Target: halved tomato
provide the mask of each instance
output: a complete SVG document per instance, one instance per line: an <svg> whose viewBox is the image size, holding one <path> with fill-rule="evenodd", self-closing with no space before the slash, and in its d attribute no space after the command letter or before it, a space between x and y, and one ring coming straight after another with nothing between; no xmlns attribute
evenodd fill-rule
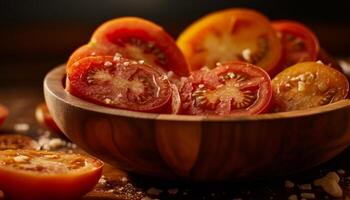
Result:
<svg viewBox="0 0 350 200"><path fill-rule="evenodd" d="M68 199L70 200L77 199L92 189L98 181L102 173L103 162L96 159L77 154L72 154L53 152L29 150L6 150L4 151L0 151L0 187L4 192L6 198L18 200L29 199L43 200L52 199Z"/></svg>
<svg viewBox="0 0 350 200"><path fill-rule="evenodd" d="M3 134L5 135L0 135L0 150L15 149L31 149L33 150L38 148L39 146L37 142L35 140L28 136L17 134Z"/></svg>
<svg viewBox="0 0 350 200"><path fill-rule="evenodd" d="M38 105L35 111L35 115L37 120L40 124L44 125L50 129L58 133L62 132L61 131L53 119L50 113L49 112L48 108L46 104L47 103L42 103Z"/></svg>
<svg viewBox="0 0 350 200"><path fill-rule="evenodd" d="M119 53L127 58L138 61L142 61L152 66L157 66L167 71L172 71L181 76L185 76L189 74L188 66L183 54L177 46L172 37L159 26L147 20L135 17L124 17L122 18L118 18L107 22L103 24L96 30L91 39L91 43L99 47L102 46L114 49L114 53Z"/></svg>
<svg viewBox="0 0 350 200"><path fill-rule="evenodd" d="M251 64L239 62L231 62L229 63L219 64L218 67L211 70L207 69L203 69L195 72L190 76L182 88L180 94L182 102L182 112L186 114L190 114L194 115L198 114L209 115L245 115L258 114L264 112L268 109L272 94L271 83L269 75L262 69Z"/></svg>
<svg viewBox="0 0 350 200"><path fill-rule="evenodd" d="M136 111L151 112L164 112L164 111L170 102L172 95L172 91L169 80L165 74L148 65L121 57L101 56L97 56L95 57L88 57L81 59L73 64L75 67L68 79L67 90L72 94L86 100L99 104L111 107Z"/></svg>
<svg viewBox="0 0 350 200"><path fill-rule="evenodd" d="M272 81L274 96L275 111L287 111L305 109L324 105L338 101L347 97L349 89L349 84L347 78L340 72L330 67L320 63L312 62L305 62L303 63L299 63L286 69L277 75Z"/></svg>
<svg viewBox="0 0 350 200"><path fill-rule="evenodd" d="M187 59L190 65L192 71L197 70L205 66L210 68L214 68L217 62L221 62L242 61L254 64L266 70L269 74L273 74L276 70L275 68L280 60L281 52L281 45L276 32L271 25L268 19L261 14L255 11L247 9L228 9L221 11L215 12L200 19L188 27L178 38L177 43Z"/></svg>
<svg viewBox="0 0 350 200"><path fill-rule="evenodd" d="M274 28L278 31L278 35L281 41L282 45L282 57L279 65L282 70L287 67L291 66L299 62L312 61L316 61L319 51L320 45L319 47L319 42L315 34L307 27L299 22L283 20L284 21L274 21L272 24Z"/></svg>
<svg viewBox="0 0 350 200"><path fill-rule="evenodd" d="M8 109L4 106L0 104L0 126L1 126L7 117L9 113Z"/></svg>

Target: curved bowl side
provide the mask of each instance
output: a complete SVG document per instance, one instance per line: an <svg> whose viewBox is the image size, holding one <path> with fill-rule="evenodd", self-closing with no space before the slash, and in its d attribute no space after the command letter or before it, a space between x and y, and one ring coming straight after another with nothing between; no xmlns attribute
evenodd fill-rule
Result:
<svg viewBox="0 0 350 200"><path fill-rule="evenodd" d="M170 179L177 178L202 181L219 180L245 180L287 174L312 167L330 159L345 149L350 143L350 100L346 100L316 109L300 112L269 114L263 116L236 118L222 120L208 118L150 114L139 113L101 108L83 101L65 92L61 82L64 72L64 67L53 69L46 77L44 83L45 98L53 118L66 135L79 146L88 152L107 162L125 170L147 175Z"/></svg>

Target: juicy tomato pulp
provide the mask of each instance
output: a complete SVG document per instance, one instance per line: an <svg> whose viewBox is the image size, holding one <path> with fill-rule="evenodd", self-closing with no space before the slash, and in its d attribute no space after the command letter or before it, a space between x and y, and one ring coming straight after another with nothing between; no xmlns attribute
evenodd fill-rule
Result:
<svg viewBox="0 0 350 200"><path fill-rule="evenodd" d="M291 21L276 21L272 23L274 28L278 31L279 35L282 45L282 57L279 66L283 69L287 67L291 66L299 62L312 61L316 61L319 51L319 43L317 38L313 32L308 28L304 25L297 22Z"/></svg>
<svg viewBox="0 0 350 200"><path fill-rule="evenodd" d="M76 154L71 154L52 152L29 150L6 150L4 151L0 151L0 187L4 192L6 197L10 199L36 199L40 200L55 199L77 199L92 189L98 181L102 172L103 163L99 160Z"/></svg>
<svg viewBox="0 0 350 200"><path fill-rule="evenodd" d="M189 114L202 114L206 115L210 114L223 115L241 115L258 114L267 110L272 96L271 81L268 74L262 69L251 64L238 62L233 62L231 63L219 64L219 66L211 70L205 68L195 72L191 75L181 89L182 108L184 113Z"/></svg>
<svg viewBox="0 0 350 200"><path fill-rule="evenodd" d="M0 126L1 126L7 117L9 113L8 109L4 106L0 104Z"/></svg>
<svg viewBox="0 0 350 200"><path fill-rule="evenodd" d="M101 46L109 49L113 49L113 54L117 52L121 54L125 57L134 60L139 61L141 60L152 66L157 66L167 71L172 71L181 76L185 76L189 74L188 66L184 56L171 36L167 33L159 26L149 21L134 17L125 17L109 21L100 26L93 35L91 41L97 48Z"/></svg>
<svg viewBox="0 0 350 200"><path fill-rule="evenodd" d="M33 150L38 148L38 146L37 142L30 137L24 135L14 134L8 134L4 135L0 135L0 150L14 149L31 149Z"/></svg>
<svg viewBox="0 0 350 200"><path fill-rule="evenodd" d="M305 62L303 63L299 63L286 69L277 75L272 81L274 96L274 102L276 105L275 111L287 111L305 109L313 107L320 106L335 102L340 100L346 98L349 90L349 84L347 79L343 74L336 70L323 64L312 62Z"/></svg>
<svg viewBox="0 0 350 200"><path fill-rule="evenodd" d="M58 133L62 132L61 131L53 119L50 113L49 112L48 108L46 104L47 103L43 103L39 105L38 105L36 109L35 114L37 121L41 124L46 126L50 129Z"/></svg>
<svg viewBox="0 0 350 200"><path fill-rule="evenodd" d="M149 66L142 63L123 58L118 53L115 57L107 56L87 57L76 62L74 69L70 76L68 76L68 81L67 90L74 95L98 104L116 108L148 112L162 112L167 109L169 103L171 103L172 91L169 80L165 74L155 68Z"/></svg>
<svg viewBox="0 0 350 200"><path fill-rule="evenodd" d="M270 74L273 74L281 56L281 45L276 32L271 25L268 19L264 16L254 11L246 9L229 9L222 11L216 12L204 17L191 25L180 35L177 41L178 45L185 55L190 64L191 70L197 70L205 66L210 68L214 68L217 62L221 62L242 61L251 63L263 68Z"/></svg>

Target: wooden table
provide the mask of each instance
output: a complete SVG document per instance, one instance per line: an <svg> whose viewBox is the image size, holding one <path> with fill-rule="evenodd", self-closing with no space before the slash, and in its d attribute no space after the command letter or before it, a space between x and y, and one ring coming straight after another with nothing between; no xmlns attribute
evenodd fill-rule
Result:
<svg viewBox="0 0 350 200"><path fill-rule="evenodd" d="M207 183L207 184L175 182L163 180L156 180L152 178L136 175L131 175L107 165L104 170L104 175L107 182L103 184L98 184L96 188L82 199L121 199L125 200L138 199L146 200L153 199L177 199L181 200L192 199L218 199L222 200L229 199L244 200L271 199L287 199L293 194L297 195L299 200L302 193L310 193L315 194L316 199L336 199L326 194L321 188L313 186L311 190L304 190L297 185L312 184L313 180L321 177L331 171L341 172L341 179L340 183L344 191L344 198L339 199L350 199L350 147L340 155L330 161L312 169L301 173L284 177L273 177L269 180L262 180L254 182L244 183ZM33 136L38 135L39 130L43 129L36 121L34 115L35 108L39 103L44 101L41 87L16 87L12 88L6 87L0 87L0 102L6 105L10 109L11 113L1 130L0 134L5 133L13 133L14 124L25 123L29 125L30 129L24 133ZM285 187L285 180L289 180L295 183L294 188L289 188Z"/></svg>

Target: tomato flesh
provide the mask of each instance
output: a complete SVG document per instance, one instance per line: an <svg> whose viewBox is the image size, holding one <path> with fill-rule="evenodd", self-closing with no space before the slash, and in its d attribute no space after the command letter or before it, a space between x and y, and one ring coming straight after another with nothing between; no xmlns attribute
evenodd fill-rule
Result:
<svg viewBox="0 0 350 200"><path fill-rule="evenodd" d="M38 144L35 140L30 137L24 135L14 134L7 134L3 135L0 135L0 150L15 149L31 149L33 150L38 148Z"/></svg>
<svg viewBox="0 0 350 200"><path fill-rule="evenodd" d="M172 95L172 91L169 80L165 74L147 65L118 56L113 57L107 56L87 57L78 61L74 64L76 66L72 74L68 76L69 82L68 91L74 95L95 103L111 107L136 111L153 112L162 112L170 101Z"/></svg>
<svg viewBox="0 0 350 200"><path fill-rule="evenodd" d="M102 173L103 163L96 159L76 154L70 154L54 152L27 150L7 150L3 151L0 151L0 187L4 192L6 197L13 199L76 199L91 190L98 181Z"/></svg>
<svg viewBox="0 0 350 200"><path fill-rule="evenodd" d="M216 67L216 62L221 62L242 61L251 63L263 68L268 72L272 74L275 70L281 55L281 45L276 32L272 27L268 19L264 16L256 11L245 9L229 9L213 13L200 19L188 27L179 37L177 41L178 45L184 53L189 62L192 71L197 70L205 66L212 68Z"/></svg>
<svg viewBox="0 0 350 200"><path fill-rule="evenodd" d="M347 97L349 89L349 84L347 78L340 72L330 67L320 63L312 62L305 62L303 63L299 63L286 69L277 75L272 81L274 95L275 111L287 111L305 109L324 105L338 101Z"/></svg>
<svg viewBox="0 0 350 200"><path fill-rule="evenodd" d="M282 44L282 57L279 65L280 65L281 69L291 66L299 62L312 61L316 61L319 51L320 47L319 42L315 34L308 28L304 25L298 22L293 21L289 21L283 20L285 21L276 21L272 23L273 27L277 30L279 34L278 34Z"/></svg>
<svg viewBox="0 0 350 200"><path fill-rule="evenodd" d="M270 79L267 73L262 69L251 64L239 62L232 62L221 64L213 70L204 69L194 72L188 79L181 90L182 112L189 114L218 115L241 115L258 114L264 112L268 107L272 94Z"/></svg>
<svg viewBox="0 0 350 200"><path fill-rule="evenodd" d="M124 57L135 60L141 60L152 66L157 66L167 71L172 71L181 76L185 76L189 74L188 66L183 54L182 53L171 36L163 30L163 28L149 21L140 18L132 17L123 17L125 18L120 18L109 21L101 25L94 33L91 40L94 44L113 48L117 52L123 55Z"/></svg>
<svg viewBox="0 0 350 200"><path fill-rule="evenodd" d="M7 117L9 113L8 109L4 106L0 104L0 126L1 126Z"/></svg>

